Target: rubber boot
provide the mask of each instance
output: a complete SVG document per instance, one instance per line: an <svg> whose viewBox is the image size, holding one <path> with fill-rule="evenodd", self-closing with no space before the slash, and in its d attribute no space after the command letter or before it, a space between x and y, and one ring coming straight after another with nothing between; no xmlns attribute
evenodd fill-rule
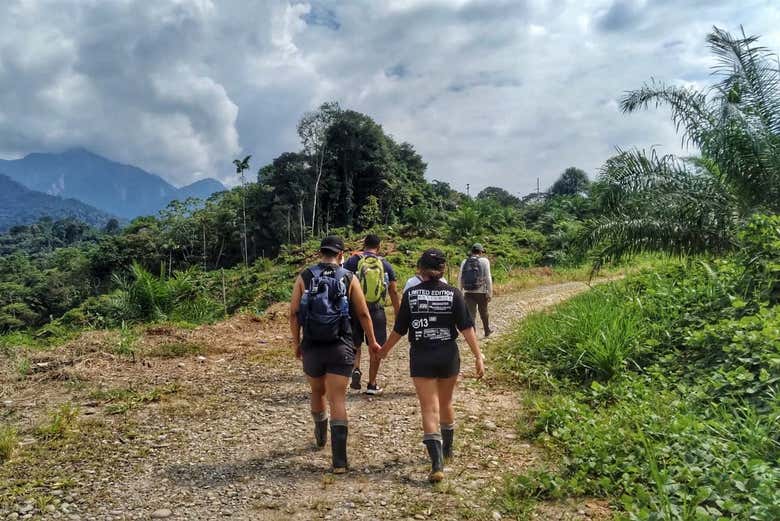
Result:
<svg viewBox="0 0 780 521"><path fill-rule="evenodd" d="M314 429L315 443L317 448L323 448L326 444L327 440L328 422L327 418L323 420L319 420L314 422L315 426Z"/></svg>
<svg viewBox="0 0 780 521"><path fill-rule="evenodd" d="M429 482L434 483L442 481L444 477L443 467L444 468L443 460L441 435L437 433L435 438L426 434L426 438L423 440L431 460L431 471L429 475Z"/></svg>
<svg viewBox="0 0 780 521"><path fill-rule="evenodd" d="M334 474L342 474L347 472L348 465L347 456L347 446L348 428L346 420L333 420L330 427L331 431L332 465Z"/></svg>
<svg viewBox="0 0 780 521"><path fill-rule="evenodd" d="M442 426L441 430L442 438L442 449L443 457L445 462L450 462L453 457L454 427L446 427Z"/></svg>

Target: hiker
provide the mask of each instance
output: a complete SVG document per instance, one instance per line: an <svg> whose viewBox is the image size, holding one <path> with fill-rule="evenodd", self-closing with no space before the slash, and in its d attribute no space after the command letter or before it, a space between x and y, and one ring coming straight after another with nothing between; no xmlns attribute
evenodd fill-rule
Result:
<svg viewBox="0 0 780 521"><path fill-rule="evenodd" d="M418 285L423 281L420 275L421 268L418 263L417 268L417 272L411 277L407 280L404 286L402 293L404 293L409 289ZM447 284L446 278L442 277L440 280L444 283Z"/></svg>
<svg viewBox="0 0 780 521"><path fill-rule="evenodd" d="M489 317L488 304L491 300L493 291L492 278L489 260L484 256L485 250L481 243L475 243L471 248L471 254L461 263L459 277L459 287L463 292L468 310L472 318L476 321L476 312L478 308L484 331L484 336L489 337L492 332L489 323Z"/></svg>
<svg viewBox="0 0 780 521"><path fill-rule="evenodd" d="M354 363L355 350L352 339L351 316L356 318L362 326L370 349L377 352L380 347L375 338L368 309L360 285L352 273L339 266L343 260L344 242L337 235L323 238L320 245L321 262L302 271L295 281L290 308L290 324L295 355L303 361L303 368L311 388L311 411L315 426L314 430L316 447L323 448L327 441L328 415L326 411L326 399L329 406L333 473L340 474L346 472L348 464L346 454L348 427L345 398Z"/></svg>
<svg viewBox="0 0 780 521"><path fill-rule="evenodd" d="M431 460L430 483L443 480L444 462L452 459L455 421L452 400L460 369L460 358L457 342L458 330L462 333L475 358L477 379L484 375L484 364L471 317L467 311L462 293L456 288L442 282L446 260L442 251L430 248L424 252L418 262L422 283L404 292L400 309L390 336L379 353L384 359L407 331L410 344L410 372L420 404L424 434L423 441Z"/></svg>
<svg viewBox="0 0 780 521"><path fill-rule="evenodd" d="M362 288L368 307L377 341L381 344L385 342L387 337L387 321L385 311L385 298L389 295L396 316L399 309L400 301L397 291L397 278L393 268L389 262L378 254L381 243L380 238L374 234L369 234L364 238L363 251L352 255L344 264L344 268L356 274ZM361 357L361 348L365 334L358 321L353 320L353 338L356 351L355 364L350 385L351 389L360 390L362 374L360 367ZM367 387L365 393L371 395L379 395L384 390L378 386L377 379L380 363L380 359L373 351L369 350L369 375Z"/></svg>

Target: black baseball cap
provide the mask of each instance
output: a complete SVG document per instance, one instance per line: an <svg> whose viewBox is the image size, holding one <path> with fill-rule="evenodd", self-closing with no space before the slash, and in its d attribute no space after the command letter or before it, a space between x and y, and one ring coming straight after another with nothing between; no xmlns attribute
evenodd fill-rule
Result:
<svg viewBox="0 0 780 521"><path fill-rule="evenodd" d="M446 263L446 256L442 251L434 248L424 251L418 262L418 266L422 268L438 270L443 268Z"/></svg>
<svg viewBox="0 0 780 521"><path fill-rule="evenodd" d="M332 235L333 236L327 236L322 239L320 245L320 250L326 250L332 252L336 254L341 253L345 248L344 243L341 237Z"/></svg>

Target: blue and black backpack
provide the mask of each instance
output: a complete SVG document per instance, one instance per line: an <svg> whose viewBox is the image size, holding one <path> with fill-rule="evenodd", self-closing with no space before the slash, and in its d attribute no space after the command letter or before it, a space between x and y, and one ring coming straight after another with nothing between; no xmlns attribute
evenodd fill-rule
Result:
<svg viewBox="0 0 780 521"><path fill-rule="evenodd" d="M299 321L303 328L303 337L312 343L319 344L330 343L340 339L349 329L350 320L348 296L348 289L345 281L351 273L340 266L335 268L318 265L309 268L312 278L302 297L298 313Z"/></svg>

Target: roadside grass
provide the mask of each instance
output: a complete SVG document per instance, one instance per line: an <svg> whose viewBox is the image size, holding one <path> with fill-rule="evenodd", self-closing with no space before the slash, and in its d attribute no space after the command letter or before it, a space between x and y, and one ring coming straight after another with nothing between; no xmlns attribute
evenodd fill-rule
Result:
<svg viewBox="0 0 780 521"><path fill-rule="evenodd" d="M0 428L0 465L10 460L13 456L18 444L17 430L10 425L5 425Z"/></svg>
<svg viewBox="0 0 780 521"><path fill-rule="evenodd" d="M755 285L756 275L746 274L749 265L739 258L714 260L703 259L664 266L629 276L626 280L603 285L555 307L552 311L531 315L513 332L491 344L491 356L509 380L529 390L517 429L522 437L547 449L553 467L533 470L508 480L501 503L504 512L521 518L543 503L580 497L609 498L617 519L645 520L780 519L780 325L780 309L767 296L766 287L777 287L777 279Z"/></svg>
<svg viewBox="0 0 780 521"><path fill-rule="evenodd" d="M37 435L45 440L63 439L71 433L77 424L79 412L78 408L72 404L66 402L50 412L48 420L37 428Z"/></svg>
<svg viewBox="0 0 780 521"><path fill-rule="evenodd" d="M143 391L140 391L130 388L97 389L89 394L89 398L105 404L105 412L110 415L123 414L131 410L142 406L145 404L159 402L166 396L178 393L181 387L177 384L171 384L166 386L156 387Z"/></svg>
<svg viewBox="0 0 780 521"><path fill-rule="evenodd" d="M149 356L163 358L175 358L202 354L206 352L206 347L200 343L181 341L174 341L161 344L154 346L148 353Z"/></svg>
<svg viewBox="0 0 780 521"><path fill-rule="evenodd" d="M36 508L32 518L42 515L46 506L54 502L55 491L71 491L94 479L94 474L85 471L95 472L95 468L104 465L127 465L127 454L122 445L99 443L95 440L115 439L118 434L128 439L132 426L130 422L108 426L96 418L79 419L69 414L61 415L58 408L49 416L43 436L39 427L27 431L19 430L19 435L33 435L38 439L35 443L20 445L13 458L0 465L0 509L9 508L24 502L31 502ZM55 421L54 416L69 417L72 422L67 429L53 428L64 436L48 436L49 427L54 423L64 425L60 419Z"/></svg>

